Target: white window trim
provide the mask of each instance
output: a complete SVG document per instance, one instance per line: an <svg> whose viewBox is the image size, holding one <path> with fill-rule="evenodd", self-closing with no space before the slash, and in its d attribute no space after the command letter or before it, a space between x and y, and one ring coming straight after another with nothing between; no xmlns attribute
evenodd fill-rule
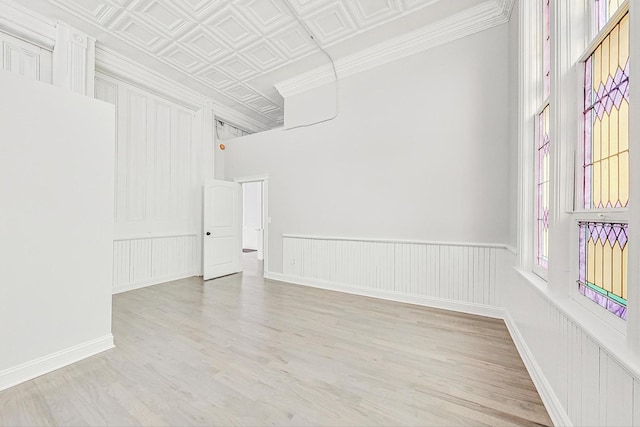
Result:
<svg viewBox="0 0 640 427"><path fill-rule="evenodd" d="M577 118L574 166L575 170L575 179L572 198L575 207L572 213L572 226L573 230L569 235L571 244L572 264L571 273L574 280L569 295L571 299L611 327L623 334L627 334L627 321L621 319L579 293L577 282L579 275L579 228L578 224L582 221L613 223L629 223L628 208L618 209L585 209L583 197L583 168L584 150L583 145L584 123L582 119L584 110L584 81L585 73L584 68L586 60L628 10L629 5L628 0L623 3L607 25L600 31L594 34L596 27L595 19L591 18L589 30L589 41L576 62L575 83L579 96L573 101L575 105L574 109ZM592 8L588 7L588 13L593 17ZM628 277L629 287L633 286ZM629 299L627 305L631 305Z"/></svg>
<svg viewBox="0 0 640 427"><path fill-rule="evenodd" d="M542 48L542 13L541 2L537 1L520 2L519 26L520 30L519 50L521 53L519 59L519 94L518 119L519 151L518 155L519 167L518 185L520 193L518 235L518 250L521 268L526 271L534 271L536 253L535 252L536 233L535 220L536 204L535 181L537 113L542 103L543 80L541 75L542 63L539 53ZM530 54L536 52L535 56Z"/></svg>
<svg viewBox="0 0 640 427"><path fill-rule="evenodd" d="M633 209L633 200L640 201L640 184L640 176L631 178L629 212L599 212L608 216L598 221L621 222L620 217L626 215L629 224L628 237L630 243L628 280L629 284L627 321L623 321L578 293L578 220L595 220L585 214L575 202L580 183L576 182L576 165L582 166L577 150L582 140L583 78L580 61L593 39L590 0L576 1L552 0L551 25L551 117L550 130L552 141L551 150L550 251L547 283L540 279L540 285L546 283L548 295L559 305L579 308L575 321L586 326L596 341L607 342L613 347L629 349L634 356L640 356L640 263L630 261L640 258L640 207ZM518 211L518 235L519 271L534 274L535 204L534 183L536 114L541 106L541 78L536 57L541 39L541 28L537 23L541 18L542 10L538 1L522 1L520 5L519 25L520 31L518 136L519 140ZM635 138L634 123L640 124L640 109L630 108L630 146L640 145L640 134ZM627 1L632 22L640 22L640 3ZM638 169L633 165L640 165L640 149L630 151L631 171ZM630 40L640 40L640 26L631 25ZM640 58L640 44L631 43L631 58ZM640 99L640 85L631 84L631 97ZM640 67L631 67L630 78L635 79L636 71L640 77Z"/></svg>

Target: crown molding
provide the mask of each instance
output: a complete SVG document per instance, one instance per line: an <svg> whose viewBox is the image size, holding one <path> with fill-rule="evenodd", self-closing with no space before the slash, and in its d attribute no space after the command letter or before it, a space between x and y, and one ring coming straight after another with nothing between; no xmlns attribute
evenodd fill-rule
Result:
<svg viewBox="0 0 640 427"><path fill-rule="evenodd" d="M52 51L54 47L56 39L56 22L45 18L34 12L10 0L0 0L0 31L5 32L15 37L17 37L45 49Z"/></svg>
<svg viewBox="0 0 640 427"><path fill-rule="evenodd" d="M96 71L134 85L185 107L194 111L204 108L211 108L216 116L221 119L238 125L252 132L257 132L268 130L268 126L250 117L224 105L218 103L204 95L166 77L149 68L137 63L118 53L103 46L96 46Z"/></svg>
<svg viewBox="0 0 640 427"><path fill-rule="evenodd" d="M215 117L220 120L234 125L250 132L259 132L272 129L272 127L268 126L249 117L223 104L213 103L213 112Z"/></svg>
<svg viewBox="0 0 640 427"><path fill-rule="evenodd" d="M147 67L143 66L116 52L101 45L96 47L96 71L127 82L163 97L192 110L198 110L207 104L208 98L196 92L189 88L171 80Z"/></svg>
<svg viewBox="0 0 640 427"><path fill-rule="evenodd" d="M497 4L497 6L505 20L506 20L505 23L509 21L511 17L511 16L515 3L516 0L495 0Z"/></svg>
<svg viewBox="0 0 640 427"><path fill-rule="evenodd" d="M339 78L345 78L444 44L508 22L514 5L515 0L489 0L481 4L408 34L397 37L335 61L336 71ZM281 82L274 85L283 97L298 94L331 82L335 80L333 70L329 67L320 67L295 77Z"/></svg>

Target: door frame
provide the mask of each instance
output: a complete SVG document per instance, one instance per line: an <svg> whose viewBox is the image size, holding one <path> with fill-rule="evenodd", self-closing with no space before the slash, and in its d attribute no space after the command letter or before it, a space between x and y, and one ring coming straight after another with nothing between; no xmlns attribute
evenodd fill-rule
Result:
<svg viewBox="0 0 640 427"><path fill-rule="evenodd" d="M263 263L263 275L270 271L269 268L269 232L270 220L268 206L268 202L269 174L258 175L234 178L233 182L239 183L241 184L255 182L262 182L262 212L263 234L263 252L264 258Z"/></svg>

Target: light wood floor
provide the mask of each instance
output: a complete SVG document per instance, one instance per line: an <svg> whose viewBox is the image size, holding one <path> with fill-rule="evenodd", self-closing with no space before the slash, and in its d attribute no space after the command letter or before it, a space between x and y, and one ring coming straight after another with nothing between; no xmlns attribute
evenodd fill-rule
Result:
<svg viewBox="0 0 640 427"><path fill-rule="evenodd" d="M88 425L324 425L328 426L395 425L552 425L550 420L502 321L263 280L255 272L259 266L254 253L244 255L252 271L204 283L196 278L172 282L114 296L113 330L117 348L0 393L0 426L53 425L71 426Z"/></svg>

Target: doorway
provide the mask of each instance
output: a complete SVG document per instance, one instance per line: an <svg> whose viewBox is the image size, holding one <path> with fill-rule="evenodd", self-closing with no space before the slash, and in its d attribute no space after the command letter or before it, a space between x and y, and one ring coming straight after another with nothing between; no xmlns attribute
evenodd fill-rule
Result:
<svg viewBox="0 0 640 427"><path fill-rule="evenodd" d="M256 182L248 182L242 184L243 194L243 231L242 248L244 253L256 252L257 259L262 261L264 259L263 252L263 235L262 212L262 181Z"/></svg>
<svg viewBox="0 0 640 427"><path fill-rule="evenodd" d="M243 270L245 273L254 274L263 277L264 271L268 271L268 230L267 199L268 178L265 176L260 177L252 177L237 179L234 181L242 185L243 210L242 215L242 230Z"/></svg>

